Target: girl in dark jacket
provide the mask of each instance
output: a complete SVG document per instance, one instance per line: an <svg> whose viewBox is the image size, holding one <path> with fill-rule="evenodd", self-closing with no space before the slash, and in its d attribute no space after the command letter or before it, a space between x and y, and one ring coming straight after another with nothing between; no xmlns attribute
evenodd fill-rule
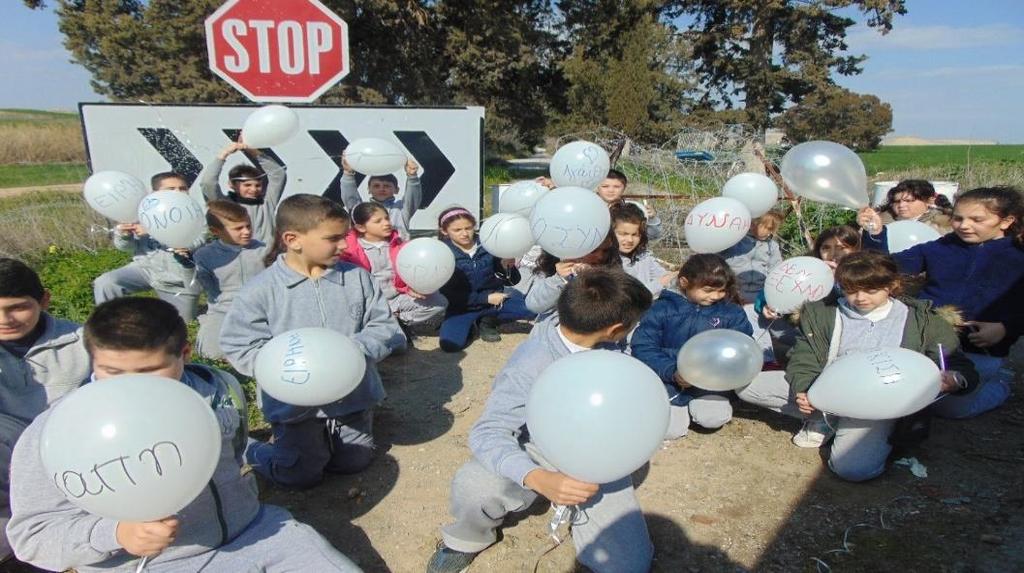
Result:
<svg viewBox="0 0 1024 573"><path fill-rule="evenodd" d="M469 345L473 328L478 327L481 340L488 342L501 341L497 326L502 322L534 318L534 314L527 310L521 294L505 287L511 287L519 281L520 275L512 260L502 260L489 254L477 239L475 231L476 218L463 207L451 207L439 215L439 239L449 246L455 256L456 268L450 280L440 290L448 301L447 311L439 333L441 349L448 352L457 352Z"/></svg>
<svg viewBox="0 0 1024 573"><path fill-rule="evenodd" d="M904 274L924 274L924 284L917 296L938 306L954 306L962 312L966 327L960 334L961 345L981 377L981 387L970 395L950 397L935 405L934 413L947 418L969 418L1000 406L1009 396L1013 373L1004 365L1010 347L1024 332L1024 260L1024 199L1020 191L1012 187L976 188L957 197L951 222L953 232L931 242L920 244L892 256ZM882 226L878 234L866 237L865 247L888 251L887 232Z"/></svg>
<svg viewBox="0 0 1024 573"><path fill-rule="evenodd" d="M667 438L672 439L684 436L691 421L707 429L717 429L729 421L732 415L729 392L713 392L695 388L676 371L676 360L680 349L692 336L711 329L732 329L751 336L752 328L740 303L735 276L724 259L717 254L697 254L690 257L679 271L678 285L679 293L665 289L635 331L631 340L631 354L656 372L666 386L671 406L671 419Z"/></svg>

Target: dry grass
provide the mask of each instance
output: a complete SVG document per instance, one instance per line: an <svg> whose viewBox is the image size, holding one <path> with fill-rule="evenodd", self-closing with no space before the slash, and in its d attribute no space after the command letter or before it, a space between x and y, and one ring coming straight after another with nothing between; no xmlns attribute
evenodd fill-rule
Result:
<svg viewBox="0 0 1024 573"><path fill-rule="evenodd" d="M77 121L32 121L0 122L0 164L85 162L85 151L81 128Z"/></svg>
<svg viewBox="0 0 1024 573"><path fill-rule="evenodd" d="M92 251L110 246L109 222L90 209L79 193L38 192L0 200L0 256L34 260L51 249Z"/></svg>

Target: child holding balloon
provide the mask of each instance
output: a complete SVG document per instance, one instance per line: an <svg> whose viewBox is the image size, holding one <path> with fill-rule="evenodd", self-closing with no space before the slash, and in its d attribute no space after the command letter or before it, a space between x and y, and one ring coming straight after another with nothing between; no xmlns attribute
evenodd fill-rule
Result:
<svg viewBox="0 0 1024 573"><path fill-rule="evenodd" d="M254 238L265 244L272 244L274 237L274 221L276 208L281 199L286 180L285 168L271 155L249 147L239 138L239 142L232 142L220 151L212 161L204 167L197 179L203 195L207 201L220 200L230 200L243 206L249 214L252 223ZM224 193L219 184L219 178L228 157L240 150L247 159L258 164L259 168L244 164L237 165L228 171L229 191Z"/></svg>
<svg viewBox="0 0 1024 573"><path fill-rule="evenodd" d="M79 571L143 570L148 562L153 569L187 571L228 571L280 569L318 571L358 571L357 567L310 527L297 521L284 508L260 504L253 475L242 472L242 457L247 437L247 413L243 390L233 376L212 367L190 363L186 326L172 305L153 298L124 298L99 305L85 324L84 339L93 363L93 389L99 391L107 378L135 374L153 375L179 381L196 392L213 411L220 429L219 453L210 483L193 499L178 499L181 509L163 519L144 522L111 519L81 509L60 490L44 466L40 451L45 423L61 414L60 408L45 411L25 431L14 450L11 498L14 511L7 531L18 559L48 570L61 571L73 568ZM107 482L128 484L129 471L141 471L132 454L113 463L99 458L94 478L91 503L96 507L105 493L118 493ZM130 417L110 422L119 431L103 438L118 441L126 450L151 452L153 464L168 445L133 442ZM199 471L195 456L179 460L171 456L167 462L177 469ZM138 502L181 493L172 482ZM67 443L47 445L51 448L79 448L77 436L67 436ZM167 470L161 477L169 482L181 475ZM155 482L131 482L138 487L155 487ZM163 406L143 403L135 408ZM101 501L117 505L117 498ZM146 512L145 507L134 507L133 511ZM148 457L140 454L141 460L150 463ZM146 560L136 567L139 556Z"/></svg>
<svg viewBox="0 0 1024 573"><path fill-rule="evenodd" d="M418 324L436 327L441 321L448 303L440 292L421 294L410 288L396 272L398 252L405 243L398 230L393 227L388 209L376 202L365 202L357 205L352 211L352 227L346 236L346 247L341 260L360 266L370 272L392 312L403 328Z"/></svg>
<svg viewBox="0 0 1024 573"><path fill-rule="evenodd" d="M918 296L938 306L952 305L960 309L966 321L960 336L961 345L981 376L982 384L975 393L946 398L932 408L937 415L950 418L970 418L1000 406L1009 397L1013 374L1004 366L1009 349L1024 331L1024 299L1020 295L1024 280L1024 199L1019 190L1011 187L976 188L961 194L956 201L951 222L953 232L934 241L916 245L893 256L903 274L924 274L925 282ZM869 240L888 251L886 228L879 226Z"/></svg>
<svg viewBox="0 0 1024 573"><path fill-rule="evenodd" d="M613 232L608 235L596 249L581 258L563 260L543 250L537 262L533 278L526 293L525 302L528 310L537 314L537 323L557 315L556 306L559 296L569 282L580 273L591 267L621 268L621 260Z"/></svg>
<svg viewBox="0 0 1024 573"><path fill-rule="evenodd" d="M452 207L442 212L438 219L439 239L449 247L455 256L455 270L451 278L440 290L448 302L447 311L439 332L440 346L445 352L458 352L468 345L472 328L478 326L481 339L487 342L499 342L501 338L497 328L501 322L532 318L536 316L526 308L522 295L516 291L506 290L520 281L520 275L512 260L496 258L481 245L475 234L476 218L467 210L460 207Z"/></svg>
<svg viewBox="0 0 1024 573"><path fill-rule="evenodd" d="M761 406L792 414L794 405L807 420L793 441L799 447L819 447L835 434L829 459L829 468L843 479L854 481L868 480L882 474L894 441L900 441L898 436L892 436L899 420L877 420L836 417L823 418L808 398L808 391L825 368L835 359L852 353L867 352L888 347L899 347L925 354L943 368L941 391L948 394L937 403L970 395L978 380L976 371L960 350L952 319L937 312L929 301L901 296L901 280L898 266L889 256L873 251L863 251L845 256L836 269L836 280L843 292L843 297L832 296L803 305L800 315L800 332L786 368L787 386L773 379L758 378L755 384L775 383L774 391L763 386L758 393L775 398L761 400ZM871 409L871 397L861 397L851 394L849 401L862 400L867 411Z"/></svg>
<svg viewBox="0 0 1024 573"><path fill-rule="evenodd" d="M532 386L545 368L564 356L594 348L614 348L614 344L623 340L651 304L651 294L639 281L615 269L591 269L568 285L557 301L560 323L547 322L538 324L536 333L518 348L496 378L484 412L469 433L469 445L474 457L457 471L452 483L450 506L455 521L442 529L442 542L428 564L427 573L464 572L476 555L497 541L497 531L507 514L527 509L540 495L558 505L575 506L588 518L575 521L571 529L579 562L596 573L640 573L650 570L653 547L629 477L607 484L584 483L552 469L526 437L526 404Z"/></svg>
<svg viewBox="0 0 1024 573"><path fill-rule="evenodd" d="M117 224L114 230L113 244L116 249L132 253L132 262L124 266L101 275L93 281L94 299L97 304L149 289L154 290L159 298L175 306L185 321L196 319L200 286L195 279L195 269L190 252L204 244L205 238L201 236L196 238L191 249L171 249L150 236L147 230L138 223ZM174 172L163 172L153 176L151 180L152 191L173 191L189 193L189 185L183 176Z"/></svg>
<svg viewBox="0 0 1024 573"><path fill-rule="evenodd" d="M927 180L911 180L902 180L888 191L885 204L876 210L868 207L859 212L858 219L867 232L873 224L876 233L885 225L897 221L918 221L931 227L942 235L951 232L950 217L952 213L952 206L946 196L936 192L933 185Z"/></svg>
<svg viewBox="0 0 1024 573"><path fill-rule="evenodd" d="M196 340L196 351L198 355L212 359L222 359L224 355L218 344L224 317L234 298L247 281L265 269L264 258L269 247L253 237L251 220L245 208L231 201L215 200L207 204L206 218L210 234L214 236L216 240L198 249L193 257L196 265L196 277L207 296L208 307L207 312L199 317L199 327Z"/></svg>
<svg viewBox="0 0 1024 573"><path fill-rule="evenodd" d="M403 240L409 240L409 231L412 217L422 204L422 186L418 174L419 166L414 160L408 159L405 166L406 181L404 194L401 199L396 198L398 191L398 179L392 174L370 176L367 186L371 201L385 209L392 227ZM343 175L340 181L340 196L345 207L353 212L363 200L358 191L358 183L355 177L355 172L343 156Z"/></svg>
<svg viewBox="0 0 1024 573"><path fill-rule="evenodd" d="M252 377L256 360L262 346L280 333L303 327L324 327L351 337L368 358L364 377L357 388L342 400L317 407L302 407L286 404L261 392L261 406L266 420L272 425L273 443L252 442L247 450L245 459L264 477L286 487L306 488L321 482L324 472L353 473L363 470L371 461L373 452L372 409L385 395L375 363L405 346L405 339L378 285L365 269L339 261L345 249L350 217L341 205L323 197L301 194L288 197L279 206L276 218L276 238L270 266L244 286L224 319L220 344L229 362L241 373Z"/></svg>
<svg viewBox="0 0 1024 573"><path fill-rule="evenodd" d="M676 439L686 435L691 421L705 428L718 429L732 419L732 408L727 393L702 390L681 377L677 369L677 354L690 337L710 329L732 329L751 336L753 330L740 304L735 275L723 258L715 254L695 254L684 263L678 274L679 293L665 289L632 335L630 344L632 355L648 365L662 379L668 393L671 407L671 421L667 438Z"/></svg>
<svg viewBox="0 0 1024 573"><path fill-rule="evenodd" d="M674 280L675 276L664 268L647 248L649 238L646 218L641 210L634 204L625 203L611 206L611 227L616 240L623 270L628 274L644 283L656 298L668 284Z"/></svg>

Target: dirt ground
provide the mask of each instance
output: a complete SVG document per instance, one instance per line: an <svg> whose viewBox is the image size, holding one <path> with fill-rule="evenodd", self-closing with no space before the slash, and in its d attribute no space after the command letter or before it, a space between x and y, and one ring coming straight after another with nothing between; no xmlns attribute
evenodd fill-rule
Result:
<svg viewBox="0 0 1024 573"><path fill-rule="evenodd" d="M1024 400L1017 396L1001 410L967 422L935 421L930 441L910 453L927 467L928 478L914 477L906 467L893 467L881 478L865 484L842 483L825 469L819 451L793 447L789 440L798 424L740 404L734 420L717 433L695 433L667 445L634 477L656 549L655 571L673 572L764 571L1024 571ZM263 485L264 500L290 509L368 571L421 572L439 539L438 528L450 520L447 510L450 480L458 467L471 456L466 444L469 428L482 411L493 378L518 343L526 338L526 325L518 325L496 345L477 341L463 354L445 354L438 349L436 336L419 337L414 348L381 364L389 396L376 417L379 458L360 476L331 476L322 485L306 492L290 492ZM525 515L507 524L500 542L479 555L469 571L533 571L540 555L552 546L547 537L548 505L540 502ZM573 571L574 548L566 542L539 560L539 572Z"/></svg>

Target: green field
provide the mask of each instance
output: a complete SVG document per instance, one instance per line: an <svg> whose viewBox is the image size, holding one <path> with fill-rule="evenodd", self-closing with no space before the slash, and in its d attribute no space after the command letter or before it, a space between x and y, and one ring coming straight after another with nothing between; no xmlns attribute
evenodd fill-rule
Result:
<svg viewBox="0 0 1024 573"><path fill-rule="evenodd" d="M51 163L49 164L26 164L0 165L0 189L7 188L27 187L79 183L85 180L88 176L88 169L84 163Z"/></svg>
<svg viewBox="0 0 1024 573"><path fill-rule="evenodd" d="M897 171L918 168L947 167L963 167L970 164L985 163L989 164L1024 165L1024 145L936 145L934 146L884 146L874 151L859 153L865 164L867 172L870 176L880 172Z"/></svg>

